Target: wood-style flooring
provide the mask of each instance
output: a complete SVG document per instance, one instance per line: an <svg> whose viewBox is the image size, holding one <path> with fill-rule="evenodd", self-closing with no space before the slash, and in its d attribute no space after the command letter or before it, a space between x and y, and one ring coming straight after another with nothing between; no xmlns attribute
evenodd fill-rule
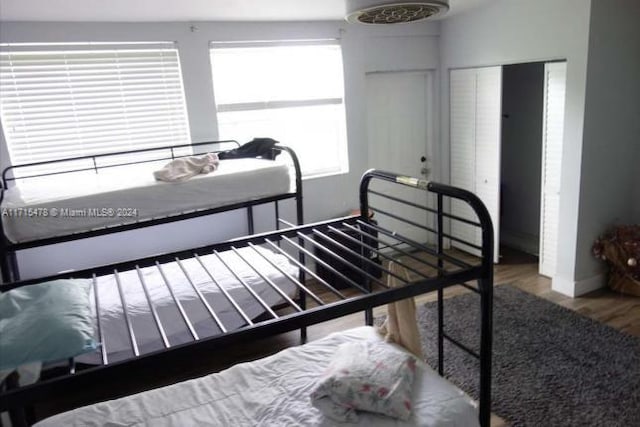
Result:
<svg viewBox="0 0 640 427"><path fill-rule="evenodd" d="M503 249L501 263L495 266L495 285L511 284L525 291L546 299L632 335L640 336L640 298L620 295L607 290L600 290L579 298L566 297L551 290L550 280L538 274L537 258L515 251ZM253 342L249 342L231 351L222 351L218 354L212 354L211 360L186 360L178 366L168 366L163 372L143 373L130 384L122 383L115 385L104 384L98 385L95 390L88 390L81 396L67 396L62 399L52 399L48 405L37 408L37 418L85 404L89 401L103 400L102 394L113 396L116 386L118 395L124 395L139 391L142 380L146 388L152 388L173 382L218 371L241 361L249 361L272 354L287 347L299 344L299 333L296 331ZM313 326L308 329L308 340L315 340L333 332L364 325L364 314L355 314ZM445 290L445 298L469 291L460 286ZM419 304L435 299L435 293L416 298ZM491 425L496 427L508 425L495 416ZM385 307L375 309L375 314L385 314ZM461 253L456 253L457 257L466 257Z"/></svg>

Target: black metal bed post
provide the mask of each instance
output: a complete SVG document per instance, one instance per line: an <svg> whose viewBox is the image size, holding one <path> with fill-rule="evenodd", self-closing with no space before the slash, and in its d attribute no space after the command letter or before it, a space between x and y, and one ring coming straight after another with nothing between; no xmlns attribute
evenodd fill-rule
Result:
<svg viewBox="0 0 640 427"><path fill-rule="evenodd" d="M292 150L288 151L291 156L295 166L296 176L296 215L297 225L304 225L303 199L302 190L302 179L300 165L296 154ZM302 309L306 309L306 294L303 292L299 292L299 304ZM307 342L307 327L305 326L300 329L300 340L303 344ZM304 284L306 281L305 271L301 269L299 272L299 281ZM304 252L299 252L299 260L304 266L305 262L305 256ZM300 238L299 241L300 245L304 247L304 243Z"/></svg>
<svg viewBox="0 0 640 427"><path fill-rule="evenodd" d="M15 427L27 427L31 424L28 420L28 416L29 408L22 406L18 406L8 409L8 414L10 422L10 426ZM0 392L4 392L6 388L7 390L14 389L19 387L19 376L16 370L5 379ZM0 419L0 426L2 425Z"/></svg>
<svg viewBox="0 0 640 427"><path fill-rule="evenodd" d="M442 377L444 373L444 314L443 293L443 289L439 288L437 292L438 322L438 372ZM444 263L442 258L443 250L443 195L439 192L437 195L437 247L438 258L437 262L438 266L438 275L440 278L443 274L442 270Z"/></svg>
<svg viewBox="0 0 640 427"><path fill-rule="evenodd" d="M480 385L480 422L482 427L489 427L491 414L491 381L492 371L493 303L493 266L494 238L492 222L486 209L483 204L485 218L479 217L482 224L482 239L483 243L482 256L482 277L478 281L478 287L480 292L481 304L481 326L480 349L480 368L481 372Z"/></svg>
<svg viewBox="0 0 640 427"><path fill-rule="evenodd" d="M20 280L20 276L19 267L17 259L17 253L14 251L8 251L6 255L8 259L8 262L10 266L10 272L12 279L10 280L15 281L16 281Z"/></svg>
<svg viewBox="0 0 640 427"><path fill-rule="evenodd" d="M7 240L5 236L3 224L2 219L3 212L0 211L0 262L1 278L3 283L7 283L12 281L10 270L10 263L8 258L8 254L9 250ZM4 198L5 186L4 181L0 184L0 207Z"/></svg>
<svg viewBox="0 0 640 427"><path fill-rule="evenodd" d="M6 244L6 240L3 233L0 237L0 266L2 282L4 283L8 283L12 281L11 272L11 264L9 260L9 252ZM1 225L0 230L2 230Z"/></svg>
<svg viewBox="0 0 640 427"><path fill-rule="evenodd" d="M254 226L254 222L253 207L248 205L247 210L247 217L248 233L249 235L253 235L255 231Z"/></svg>
<svg viewBox="0 0 640 427"><path fill-rule="evenodd" d="M493 235L493 227L490 215L482 201L475 195L465 190L435 183L429 183L429 190L467 202L472 208L478 218L482 233L482 246L481 273L478 282L478 291L480 295L481 320L480 331L480 382L479 405L479 419L481 427L489 427L491 414L491 387L492 365L493 303L493 250L494 246Z"/></svg>
<svg viewBox="0 0 640 427"><path fill-rule="evenodd" d="M7 283L20 280L19 268L18 265L16 252L12 250L10 246L11 244L5 236L1 218L0 219L0 266L2 282Z"/></svg>
<svg viewBox="0 0 640 427"><path fill-rule="evenodd" d="M369 224L370 220L368 213L369 209L368 190L370 182L373 176L372 173L373 170L368 170L362 177L359 190L360 204L360 213L361 219L364 223ZM373 325L373 310L369 308L365 310L365 321L366 325L371 326ZM361 255L366 257L365 248L365 238L363 234L360 235L361 243ZM371 280L366 279L364 284L366 289L371 293Z"/></svg>

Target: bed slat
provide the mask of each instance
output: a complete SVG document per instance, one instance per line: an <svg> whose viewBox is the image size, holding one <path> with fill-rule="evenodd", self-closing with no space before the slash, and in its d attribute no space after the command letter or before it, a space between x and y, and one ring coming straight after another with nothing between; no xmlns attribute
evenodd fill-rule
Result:
<svg viewBox="0 0 640 427"><path fill-rule="evenodd" d="M352 279L343 274L337 270L332 266L319 258L311 252L287 237L283 235L283 240L295 247L300 251L305 254L309 256L316 262L322 265L330 271L349 283L354 287L362 292L366 294L371 292L361 286ZM333 252L329 251L335 256L338 257Z"/></svg>
<svg viewBox="0 0 640 427"><path fill-rule="evenodd" d="M236 279L256 300L274 319L278 319L279 317L273 310L244 280L228 265L220 255L218 251L214 250L213 252L220 262L225 266L227 270L231 272Z"/></svg>
<svg viewBox="0 0 640 427"><path fill-rule="evenodd" d="M374 247L369 245L354 237L349 235L338 229L332 226L327 227L342 237L349 240L359 244L369 250L373 251L378 256L394 262L398 265L425 279L430 279L431 277L415 269L407 264L405 264L397 258L395 258L384 253ZM382 269L389 275L390 271L386 269ZM424 264L429 265L420 260L418 257L418 260ZM396 277L399 277L395 274L392 274Z"/></svg>
<svg viewBox="0 0 640 427"><path fill-rule="evenodd" d="M268 284L286 301L297 311L302 311L302 309L284 292L269 278L263 274L256 268L250 263L247 260L236 248L232 246L231 248L234 253L240 258L259 276Z"/></svg>
<svg viewBox="0 0 640 427"><path fill-rule="evenodd" d="M172 287L166 276L162 267L160 263L156 261L156 266L160 273L164 282L170 293L186 325L194 340L199 340L199 337L193 326L190 321L181 303L176 296Z"/></svg>
<svg viewBox="0 0 640 427"><path fill-rule="evenodd" d="M304 271L311 275L313 277L321 284L328 288L328 289L342 300L346 299L346 296L339 291L302 263L286 252L273 242L268 239L265 239L265 242L280 253L286 257Z"/></svg>
<svg viewBox="0 0 640 427"><path fill-rule="evenodd" d="M150 309L155 323L163 342L164 348L170 348L171 346L168 340L165 332L155 307L150 296L147 286L142 273L138 265L135 266L135 267L141 284L147 300Z"/></svg>
<svg viewBox="0 0 640 427"><path fill-rule="evenodd" d="M275 263L266 256L259 251L253 243L249 243L249 247L251 248L265 260L297 286L300 289L312 298L319 305L324 305L324 302L298 280L285 271Z"/></svg>
<svg viewBox="0 0 640 427"><path fill-rule="evenodd" d="M375 235L362 229L343 222L341 225L365 237L370 240L374 240L385 245L390 246L394 246L395 250L405 256L412 258L412 259L437 270L440 272L445 272L446 270L427 260L418 257L413 253L401 248L397 247L399 245L388 245L388 242L381 239ZM407 244L401 241L399 244Z"/></svg>
<svg viewBox="0 0 640 427"><path fill-rule="evenodd" d="M249 325L253 325L253 322L239 306L235 300L228 292L223 286L221 286L203 262L198 254L194 252L194 256L198 261L211 280L218 288L223 294L227 300L237 312L245 321Z"/></svg>
<svg viewBox="0 0 640 427"><path fill-rule="evenodd" d="M471 265L461 260L446 254L439 254L431 248L428 247L411 239L407 238L377 225L370 224L360 220L356 221L360 224L373 229L392 238L407 244L432 255L443 259L452 264L456 265L461 268L467 269L472 267Z"/></svg>
<svg viewBox="0 0 640 427"><path fill-rule="evenodd" d="M135 356L139 356L139 351L132 324L127 307L126 298L123 291L119 273L117 269L114 269L113 273L115 278L122 305L125 321L128 331L132 350Z"/></svg>
<svg viewBox="0 0 640 427"><path fill-rule="evenodd" d="M378 278L371 274L367 271L356 265L351 263L343 258L343 257L335 253L334 251L327 248L313 239L303 234L298 232L299 237L308 242L311 243L314 247L319 249L333 258L341 262L345 266L359 274L363 274L364 275L384 288L388 288L387 285ZM371 261L364 257L360 254L356 254L357 258L358 258L362 261Z"/></svg>
<svg viewBox="0 0 640 427"><path fill-rule="evenodd" d="M98 342L100 346L101 352L102 362L103 366L108 364L108 358L107 354L106 347L105 337L103 336L102 329L100 313L100 304L98 288L97 283L97 279L96 274L92 274L92 283L94 291L94 296L96 312L96 316L98 335Z"/></svg>
<svg viewBox="0 0 640 427"><path fill-rule="evenodd" d="M179 258L176 257L175 259L177 263L183 272L188 281L191 285L194 290L209 313L219 329L224 333L228 332L227 331L223 324L200 290L197 287L190 276L189 276L188 272Z"/></svg>

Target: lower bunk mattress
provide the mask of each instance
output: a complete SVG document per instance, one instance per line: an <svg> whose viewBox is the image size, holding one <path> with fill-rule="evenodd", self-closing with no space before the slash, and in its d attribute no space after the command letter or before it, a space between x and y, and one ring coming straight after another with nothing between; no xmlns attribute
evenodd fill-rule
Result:
<svg viewBox="0 0 640 427"><path fill-rule="evenodd" d="M155 307L169 343L173 346L193 341L193 337L173 298L178 299L197 337L206 337L219 334L221 331L194 290L193 285L200 291L227 330L231 331L242 327L246 322L221 292L222 287L251 320L266 312L263 307L238 279L239 278L269 306L273 307L284 302L283 298L256 273L253 267L257 268L285 294L293 298L297 290L296 286L278 271L271 263L295 278L299 270L283 256L265 248L254 246L254 248L242 248L237 251L242 257L231 251L221 252L220 257L209 255L163 264L161 269L154 266L119 273L118 278L114 275L97 277L96 287L99 296L102 342L107 352L110 363L131 357L133 352L117 281L120 280L126 300L127 313L131 322L137 345L141 354L162 349L163 343L149 307L149 301L142 286L142 279L146 285L149 296ZM99 364L101 359L100 350L76 357L78 363ZM97 319L96 307L92 304L92 315ZM90 300L94 302L95 294L93 289ZM171 285L171 294L167 282Z"/></svg>
<svg viewBox="0 0 640 427"><path fill-rule="evenodd" d="M267 358L240 364L219 373L126 397L88 406L54 416L38 423L37 427L72 426L281 426L320 426L343 425L326 417L310 403L310 395L315 385L326 370L338 346L344 343L366 340L383 341L381 337L373 327L362 327L330 335L305 345L287 349ZM426 364L418 362L415 380L413 384L413 413L407 422L376 414L360 412L357 423L345 425L371 426L408 426L471 427L479 425L476 405L466 394L441 377Z"/></svg>
<svg viewBox="0 0 640 427"><path fill-rule="evenodd" d="M292 182L289 165L280 161L247 158L223 160L216 171L205 175L199 175L182 182L159 182L154 179L153 171L160 168L162 164L139 164L102 170L98 173L91 172L66 174L18 180L17 185L4 191L2 223L6 237L13 243L20 243L72 234L208 209L284 194L290 193Z"/></svg>

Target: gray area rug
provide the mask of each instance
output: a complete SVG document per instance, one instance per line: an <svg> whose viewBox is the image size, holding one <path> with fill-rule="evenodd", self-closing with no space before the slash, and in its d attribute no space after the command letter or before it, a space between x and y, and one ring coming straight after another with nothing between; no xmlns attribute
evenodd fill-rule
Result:
<svg viewBox="0 0 640 427"><path fill-rule="evenodd" d="M492 411L514 426L640 426L640 339L623 333L564 308L510 286L503 285L495 288L494 299L494 326ZM445 300L445 331L477 351L479 342L479 295L466 294ZM445 376L476 399L478 396L478 362L473 358L445 340ZM418 313L425 355L432 365L437 364L437 307L435 301L419 308Z"/></svg>

